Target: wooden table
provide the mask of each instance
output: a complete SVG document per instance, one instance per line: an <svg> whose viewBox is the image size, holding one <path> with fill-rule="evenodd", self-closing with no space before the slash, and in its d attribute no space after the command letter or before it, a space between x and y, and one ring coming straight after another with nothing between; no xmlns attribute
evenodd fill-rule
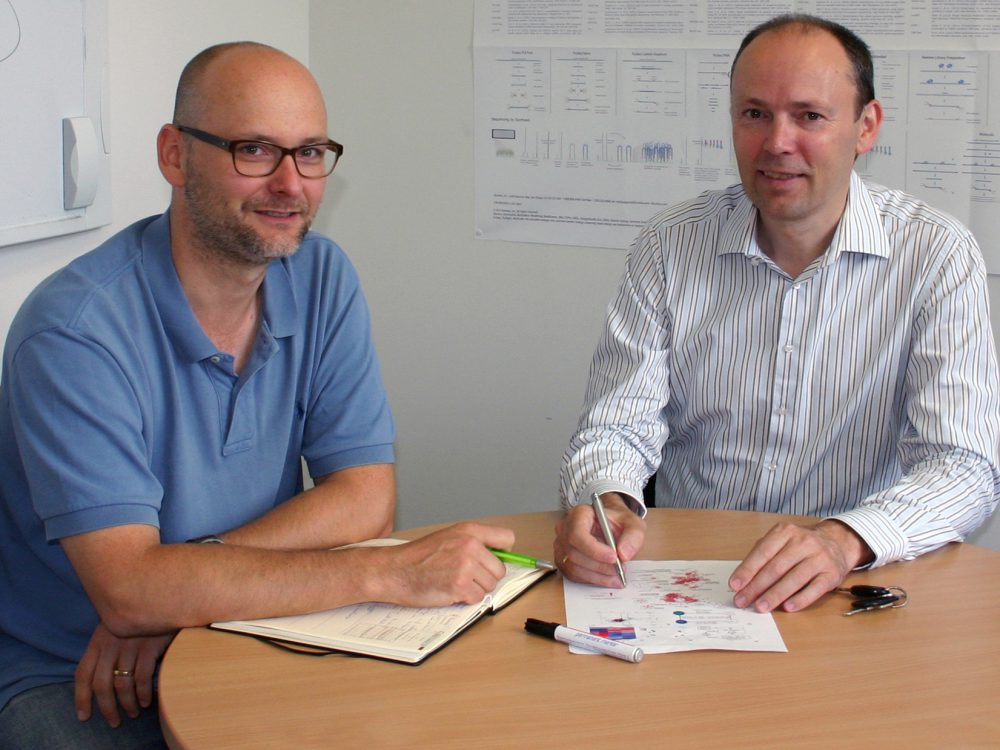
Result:
<svg viewBox="0 0 1000 750"><path fill-rule="evenodd" d="M160 710L167 739L174 748L629 748L845 747L932 748L1000 747L1000 553L971 545L952 545L916 560L850 576L848 582L903 586L911 595L908 607L843 617L849 598L831 594L804 612L774 615L789 653L693 652L649 655L639 665L602 657L570 655L564 645L524 633L525 618L565 621L561 577L550 576L492 618L484 619L419 667L341 656L309 657L288 653L246 637L199 628L182 631L167 652L160 674ZM779 516L747 512L651 509L644 559L739 559ZM484 518L516 529L518 551L549 558L556 512ZM400 535L420 536L427 528Z"/></svg>

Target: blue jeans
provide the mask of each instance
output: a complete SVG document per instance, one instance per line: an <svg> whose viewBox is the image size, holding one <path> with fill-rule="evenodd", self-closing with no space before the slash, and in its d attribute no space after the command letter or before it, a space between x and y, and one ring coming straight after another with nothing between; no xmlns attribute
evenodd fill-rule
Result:
<svg viewBox="0 0 1000 750"><path fill-rule="evenodd" d="M137 718L131 719L119 709L122 722L118 728L111 728L94 706L91 718L86 723L77 720L74 699L74 683L66 682L37 687L18 694L0 712L0 750L161 750L166 747L160 727L156 701L148 708L141 710Z"/></svg>

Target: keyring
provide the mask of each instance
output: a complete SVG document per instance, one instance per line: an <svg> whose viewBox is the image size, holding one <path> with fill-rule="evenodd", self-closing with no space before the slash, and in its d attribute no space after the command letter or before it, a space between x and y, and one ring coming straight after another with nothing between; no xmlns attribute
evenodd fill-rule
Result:
<svg viewBox="0 0 1000 750"><path fill-rule="evenodd" d="M835 588L834 591L856 597L852 602L852 608L842 614L849 616L863 612L889 608L901 608L906 606L908 602L908 594L904 589L898 586L889 586L885 587L869 585L854 585L848 588Z"/></svg>

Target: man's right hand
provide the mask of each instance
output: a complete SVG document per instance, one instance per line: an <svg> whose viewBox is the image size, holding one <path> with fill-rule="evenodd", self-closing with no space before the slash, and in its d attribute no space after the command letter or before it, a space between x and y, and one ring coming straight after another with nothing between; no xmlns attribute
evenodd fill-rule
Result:
<svg viewBox="0 0 1000 750"><path fill-rule="evenodd" d="M465 522L449 527L408 544L338 550L275 550L240 545L160 544L157 529L140 524L111 527L64 538L61 542L105 625L118 636L144 636L217 621L280 616L327 609L363 602L382 602L421 607L477 602L494 589L507 568L487 547L510 549L515 539L510 529Z"/></svg>
<svg viewBox="0 0 1000 750"><path fill-rule="evenodd" d="M555 562L566 577L574 581L610 588L622 588L615 564L615 554L606 543L592 506L588 504L581 504L570 509L556 525L556 538L553 546ZM601 496L618 548L618 558L623 562L633 559L643 545L646 526L645 521L630 509L622 496L616 493L609 493Z"/></svg>
<svg viewBox="0 0 1000 750"><path fill-rule="evenodd" d="M390 595L381 599L408 606L443 606L458 603L477 603L493 589L506 572L506 567L488 548L511 549L514 543L514 533L510 529L464 521L403 545L378 549L392 556L390 563L384 571L374 571L375 575L385 575Z"/></svg>

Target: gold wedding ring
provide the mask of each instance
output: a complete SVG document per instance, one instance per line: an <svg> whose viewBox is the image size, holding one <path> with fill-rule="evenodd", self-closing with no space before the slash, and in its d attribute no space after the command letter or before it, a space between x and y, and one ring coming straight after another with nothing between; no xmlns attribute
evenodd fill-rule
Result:
<svg viewBox="0 0 1000 750"><path fill-rule="evenodd" d="M132 672L128 670L123 670L116 668L113 671L113 677L132 677Z"/></svg>

